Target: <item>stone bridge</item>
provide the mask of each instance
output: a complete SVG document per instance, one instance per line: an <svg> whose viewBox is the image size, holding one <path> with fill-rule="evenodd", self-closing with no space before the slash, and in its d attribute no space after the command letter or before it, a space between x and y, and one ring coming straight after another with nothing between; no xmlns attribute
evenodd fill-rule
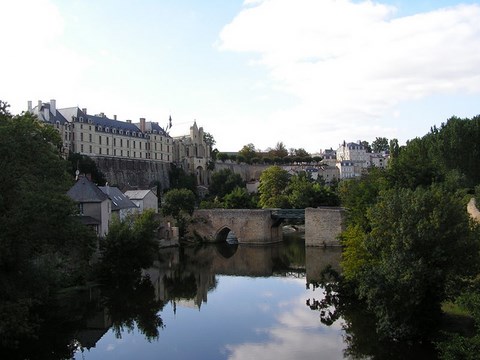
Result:
<svg viewBox="0 0 480 360"><path fill-rule="evenodd" d="M199 237L208 242L219 242L226 241L227 236L232 230L240 244L268 244L282 241L283 235L281 224L286 218L293 218L298 219L304 216L305 222L305 240L306 246L339 246L338 236L343 229L345 209L336 207L320 207L318 208L308 208L303 210L257 209L253 210L247 209L218 209L196 210L193 215L193 222L189 229L189 233L194 236Z"/></svg>

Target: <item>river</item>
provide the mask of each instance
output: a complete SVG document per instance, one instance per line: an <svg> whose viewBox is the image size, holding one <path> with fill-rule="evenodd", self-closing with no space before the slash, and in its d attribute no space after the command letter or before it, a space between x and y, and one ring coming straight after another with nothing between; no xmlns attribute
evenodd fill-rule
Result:
<svg viewBox="0 0 480 360"><path fill-rule="evenodd" d="M341 249L335 248L305 247L302 235L294 234L281 243L267 246L214 245L162 248L152 267L143 270L117 269L106 277L101 285L95 284L59 294L57 302L45 307L38 339L21 344L17 352L6 358L55 359L218 359L402 359L407 358L430 359L435 358L430 349L407 349L401 344L380 344L376 339L371 320L363 317L358 309L349 309L338 312L334 307L340 303L323 270L329 268L340 273Z"/></svg>

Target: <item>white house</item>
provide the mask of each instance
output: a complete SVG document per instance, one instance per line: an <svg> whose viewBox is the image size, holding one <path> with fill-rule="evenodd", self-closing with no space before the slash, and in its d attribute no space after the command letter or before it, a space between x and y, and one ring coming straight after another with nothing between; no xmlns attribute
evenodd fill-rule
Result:
<svg viewBox="0 0 480 360"><path fill-rule="evenodd" d="M137 206L140 213L147 209L153 209L158 214L158 197L154 194L152 190L131 190L125 192L125 195Z"/></svg>

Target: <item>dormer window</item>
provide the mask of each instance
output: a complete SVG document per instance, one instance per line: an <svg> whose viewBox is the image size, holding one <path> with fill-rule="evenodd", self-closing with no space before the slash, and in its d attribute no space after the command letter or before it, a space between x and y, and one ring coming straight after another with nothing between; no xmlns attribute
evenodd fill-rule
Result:
<svg viewBox="0 0 480 360"><path fill-rule="evenodd" d="M121 128L119 131L119 134L123 135L123 131Z"/></svg>
<svg viewBox="0 0 480 360"><path fill-rule="evenodd" d="M107 127L105 128L105 132L109 133L107 132L109 132L109 128Z"/></svg>
<svg viewBox="0 0 480 360"><path fill-rule="evenodd" d="M117 131L114 127L112 130L113 135L114 134L118 133L117 132Z"/></svg>
<svg viewBox="0 0 480 360"><path fill-rule="evenodd" d="M81 116L80 118L80 122L83 123L84 121L83 117Z"/></svg>
<svg viewBox="0 0 480 360"><path fill-rule="evenodd" d="M126 133L127 137L128 136L130 135L130 131L127 130Z"/></svg>

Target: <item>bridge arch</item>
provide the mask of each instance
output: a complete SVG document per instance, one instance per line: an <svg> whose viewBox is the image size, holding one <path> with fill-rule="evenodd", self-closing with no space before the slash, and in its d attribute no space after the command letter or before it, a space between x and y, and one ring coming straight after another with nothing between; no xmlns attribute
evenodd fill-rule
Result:
<svg viewBox="0 0 480 360"><path fill-rule="evenodd" d="M280 209L224 209L196 210L193 215L194 220L190 232L208 242L217 242L225 239L230 231L234 232L240 244L267 244L282 241L283 235L281 224L284 219L305 218L305 238L306 246L336 246L340 245L337 237L343 229L345 208L324 207L320 208L308 208L304 210Z"/></svg>

